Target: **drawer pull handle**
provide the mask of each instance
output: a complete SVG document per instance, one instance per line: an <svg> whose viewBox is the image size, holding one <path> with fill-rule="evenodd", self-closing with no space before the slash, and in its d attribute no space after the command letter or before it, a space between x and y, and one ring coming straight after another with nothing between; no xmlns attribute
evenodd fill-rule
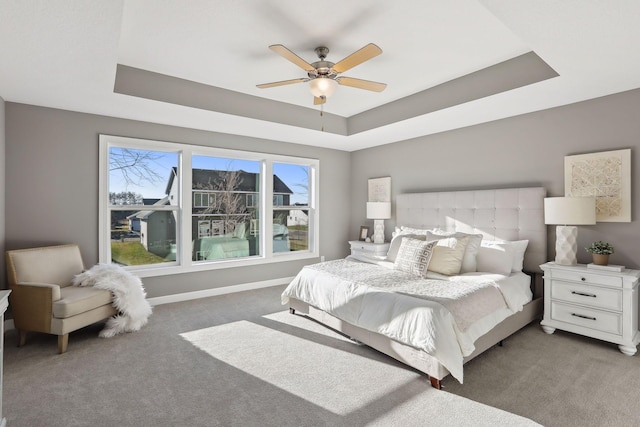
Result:
<svg viewBox="0 0 640 427"><path fill-rule="evenodd" d="M572 316L578 317L581 318L590 320L594 320L595 322L596 318L594 317L592 317L584 315L573 313L572 312Z"/></svg>
<svg viewBox="0 0 640 427"><path fill-rule="evenodd" d="M595 298L598 297L594 294L584 293L583 292L571 291L572 294L583 296L589 297L593 297Z"/></svg>
<svg viewBox="0 0 640 427"><path fill-rule="evenodd" d="M581 281L586 281L586 278L585 277L581 277Z"/></svg>

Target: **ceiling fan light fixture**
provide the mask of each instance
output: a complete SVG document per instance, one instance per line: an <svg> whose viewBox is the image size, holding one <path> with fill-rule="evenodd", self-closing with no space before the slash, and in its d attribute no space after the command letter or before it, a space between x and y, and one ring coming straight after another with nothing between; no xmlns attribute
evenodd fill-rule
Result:
<svg viewBox="0 0 640 427"><path fill-rule="evenodd" d="M310 90L314 97L328 97L332 95L335 91L338 85L338 83L333 79L325 77L317 77L317 78L310 80L309 83Z"/></svg>

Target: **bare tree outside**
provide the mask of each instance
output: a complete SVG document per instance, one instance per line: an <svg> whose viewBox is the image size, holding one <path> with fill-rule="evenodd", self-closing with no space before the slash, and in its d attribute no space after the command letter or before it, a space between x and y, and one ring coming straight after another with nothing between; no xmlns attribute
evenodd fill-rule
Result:
<svg viewBox="0 0 640 427"><path fill-rule="evenodd" d="M109 160L110 173L116 171L120 172L127 187L130 186L140 186L145 182L154 183L154 184L167 178L158 173L154 168L156 162L163 157L162 153L145 150L138 150L123 148L110 151Z"/></svg>
<svg viewBox="0 0 640 427"><path fill-rule="evenodd" d="M214 191L215 196L210 202L209 206L201 212L202 218L208 215L219 215L223 217L226 224L237 224L246 220L247 211L245 206L243 194L237 193L243 180L239 171L218 171L218 178L205 183L199 183L194 185L194 189Z"/></svg>
<svg viewBox="0 0 640 427"><path fill-rule="evenodd" d="M120 192L109 192L109 203L112 205L139 205L143 204L143 195L141 194L130 191L124 191Z"/></svg>

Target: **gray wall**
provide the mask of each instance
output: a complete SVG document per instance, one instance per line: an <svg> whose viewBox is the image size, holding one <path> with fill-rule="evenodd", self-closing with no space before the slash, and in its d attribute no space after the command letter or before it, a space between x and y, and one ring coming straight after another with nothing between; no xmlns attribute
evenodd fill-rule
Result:
<svg viewBox="0 0 640 427"><path fill-rule="evenodd" d="M0 243L11 249L70 242L80 243L86 265L91 265L98 261L98 133L316 158L321 160L321 253L329 260L347 255L347 238L356 239L360 225L372 223L364 218L368 178L392 176L392 196L407 192L535 186L544 186L549 196L563 196L564 155L632 148L632 182L636 182L640 141L640 89L598 99L352 153L113 118L12 103L0 102L0 155L6 149L5 173L0 173L0 188L6 186L5 199L0 198ZM307 262L299 261L144 279L148 294L152 297L292 276ZM632 223L605 223L579 227L579 249L594 241L607 239L617 250L610 262L640 268L640 253L637 242L640 230L637 214L640 204L640 186L632 185ZM554 227L549 227L549 259L553 258ZM578 253L580 262L589 262L588 255L581 248ZM386 221L387 237L395 224L392 218Z"/></svg>
<svg viewBox="0 0 640 427"><path fill-rule="evenodd" d="M320 254L332 259L346 256L350 211L349 165L350 154L346 152L155 124L6 102L6 181L11 184L6 186L6 249L14 249L73 242L80 245L85 264L89 267L98 261L98 140L100 133L122 136L314 158L320 159ZM306 264L317 261L313 259L305 261L283 262L251 267L233 268L143 279L149 297L159 296L293 276Z"/></svg>
<svg viewBox="0 0 640 427"><path fill-rule="evenodd" d="M352 153L351 172L352 215L349 236L355 239L360 225L373 224L365 219L365 205L367 197L367 179L391 175L392 187L392 201L397 194L412 192L539 186L546 187L548 196L564 196L564 156L593 152L632 148L632 223L599 223L594 226L580 226L578 230L578 261L582 263L590 262L590 256L582 248L597 240L608 240L616 249L609 262L640 269L640 223L637 218L640 207L640 187L637 183L640 149L640 89L610 96L443 133L359 151ZM554 258L555 227L549 225L549 260ZM392 219L384 222L388 240L396 222Z"/></svg>
<svg viewBox="0 0 640 427"><path fill-rule="evenodd" d="M5 100L0 96L0 256L0 289L7 289L5 266L5 259L4 255L5 247L5 178L5 166L6 162L5 149Z"/></svg>

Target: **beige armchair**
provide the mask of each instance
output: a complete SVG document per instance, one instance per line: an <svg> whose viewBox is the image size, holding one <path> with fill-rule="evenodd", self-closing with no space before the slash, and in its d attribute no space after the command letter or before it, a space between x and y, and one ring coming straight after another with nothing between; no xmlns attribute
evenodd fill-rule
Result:
<svg viewBox="0 0 640 427"><path fill-rule="evenodd" d="M110 292L89 287L79 287L70 285L73 277L85 270L79 247L75 244L6 251L8 280L11 291L9 300L15 326L18 332L20 346L25 345L27 330L58 335L58 351L61 355L66 351L70 332L113 316L116 312L112 305L112 296Z"/></svg>

